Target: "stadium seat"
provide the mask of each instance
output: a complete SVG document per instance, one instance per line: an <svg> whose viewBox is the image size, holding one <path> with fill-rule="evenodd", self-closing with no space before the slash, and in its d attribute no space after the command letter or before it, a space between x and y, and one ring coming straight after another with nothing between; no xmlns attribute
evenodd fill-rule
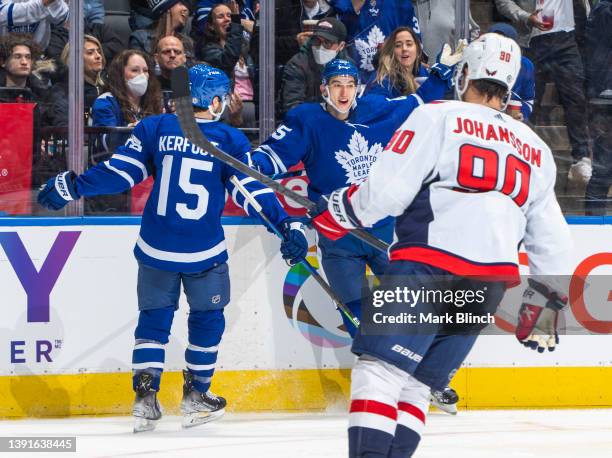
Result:
<svg viewBox="0 0 612 458"><path fill-rule="evenodd" d="M132 31L129 24L129 12L115 11L111 11L107 10L105 17L105 24L115 32L119 36L123 43L127 44L129 42L129 38Z"/></svg>
<svg viewBox="0 0 612 458"><path fill-rule="evenodd" d="M111 13L115 14L119 12L130 13L130 0L103 0L104 7L107 14Z"/></svg>

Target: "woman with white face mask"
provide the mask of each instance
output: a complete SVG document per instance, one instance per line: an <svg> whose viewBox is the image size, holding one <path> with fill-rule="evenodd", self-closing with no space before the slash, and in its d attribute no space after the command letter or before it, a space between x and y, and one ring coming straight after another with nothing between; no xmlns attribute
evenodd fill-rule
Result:
<svg viewBox="0 0 612 458"><path fill-rule="evenodd" d="M149 56L140 51L131 49L118 53L107 69L106 87L107 91L98 97L93 104L91 116L93 127L120 127L133 126L146 116L161 114L163 110L160 84L152 72L154 65ZM128 201L126 193L118 195L108 196L101 196L86 200L86 206L89 214L94 214L114 212L121 213L128 211ZM94 155L89 159L92 165L107 160L117 147L124 144L130 134L123 133L109 133L99 135Z"/></svg>
<svg viewBox="0 0 612 458"><path fill-rule="evenodd" d="M281 90L281 109L283 115L293 107L305 102L322 102L321 93L319 88L321 84L321 73L324 66L334 59L347 57L345 49L346 28L342 22L332 17L327 17L318 21L312 33L312 38L301 48L300 52L293 56L284 68Z"/></svg>
<svg viewBox="0 0 612 458"><path fill-rule="evenodd" d="M108 69L107 87L108 91L97 98L92 108L93 125L106 127L133 126L145 116L162 113L162 100L160 86L155 76L150 71L153 67L149 57L140 51L134 50L124 50L114 58Z"/></svg>
<svg viewBox="0 0 612 458"><path fill-rule="evenodd" d="M131 127L135 125L146 116L163 113L160 85L156 77L148 71L154 67L149 56L138 50L124 50L115 57L108 68L107 87L108 91L98 97L92 108L93 127ZM116 147L124 143L127 138L127 134L105 134L101 136L104 151L112 153Z"/></svg>

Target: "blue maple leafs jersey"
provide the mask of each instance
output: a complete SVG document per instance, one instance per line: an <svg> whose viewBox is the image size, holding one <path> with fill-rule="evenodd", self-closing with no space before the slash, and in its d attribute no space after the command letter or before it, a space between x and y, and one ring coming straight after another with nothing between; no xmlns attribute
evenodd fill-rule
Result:
<svg viewBox="0 0 612 458"><path fill-rule="evenodd" d="M145 264L164 270L182 272L200 272L227 260L226 244L220 218L225 204L227 190L236 203L252 215L257 214L229 180L234 174L256 198L272 222L277 224L287 217L271 189L266 188L258 182L233 169L185 139L175 114L164 114L146 118L138 123L125 145L117 149L109 160L90 169L76 179L76 192L85 197L123 192L153 175L154 185L143 212L140 233L134 251L136 258ZM250 144L242 132L223 123L198 119L198 126L210 141L228 154L242 160L250 149Z"/></svg>
<svg viewBox="0 0 612 458"><path fill-rule="evenodd" d="M513 86L511 99L521 103L521 111L523 115L523 121L527 121L532 113L535 96L535 72L534 65L531 60L524 56L521 57L521 66L519 74Z"/></svg>
<svg viewBox="0 0 612 458"><path fill-rule="evenodd" d="M310 199L316 201L321 196L341 187L362 183L368 175L370 168L395 131L406 119L414 109L425 101L431 101L443 96L447 83L439 79L437 75L431 75L414 95L390 99L380 95L367 95L357 99L357 106L346 121L338 120L326 111L323 104L306 103L294 108L287 113L284 121L271 136L259 147L251 153L250 160L264 173L269 175L284 172L302 160L309 179L308 195Z"/></svg>
<svg viewBox="0 0 612 458"><path fill-rule="evenodd" d="M340 18L347 28L347 40L348 48L360 71L360 75L363 82L369 82L371 75L375 70L372 60L374 56L387 37L397 28L401 26L409 26L420 36L419 24L411 0L367 0L357 15L351 0L330 0L329 2L336 10Z"/></svg>

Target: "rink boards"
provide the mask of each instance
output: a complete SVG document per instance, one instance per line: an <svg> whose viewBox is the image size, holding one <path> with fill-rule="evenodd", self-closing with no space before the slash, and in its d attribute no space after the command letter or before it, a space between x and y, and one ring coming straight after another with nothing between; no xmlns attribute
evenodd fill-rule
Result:
<svg viewBox="0 0 612 458"><path fill-rule="evenodd" d="M0 284L4 318L0 326L0 417L128 413L132 402L130 374L133 333L137 317L136 292L136 263L131 252L138 233L139 218L105 218L11 219L0 219ZM213 390L226 397L233 411L344 409L349 389L349 370L355 357L349 352L349 336L338 328L342 323L331 302L300 268L289 269L278 254L278 240L246 218L224 218L229 255L233 298L226 311L227 329L221 346ZM481 337L452 383L462 395L461 405L466 408L612 406L612 285L609 292L597 296L586 291L584 299L572 304L566 318L590 334L563 336L556 352L538 355L517 344L512 334ZM582 219L570 221L574 242L574 273L603 276L612 274L612 227L608 219ZM186 325L187 304L182 297L166 352L166 366L160 396L167 412L175 411L180 396L183 355L187 340ZM499 316L499 328L511 330L512 313ZM311 261L316 264L314 234L310 233Z"/></svg>

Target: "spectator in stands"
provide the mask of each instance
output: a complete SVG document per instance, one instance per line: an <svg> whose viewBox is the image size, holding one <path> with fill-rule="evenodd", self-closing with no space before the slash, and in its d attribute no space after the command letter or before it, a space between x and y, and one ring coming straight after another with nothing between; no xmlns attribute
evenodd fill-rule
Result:
<svg viewBox="0 0 612 458"><path fill-rule="evenodd" d="M105 13L105 9L102 0L84 0L83 10L83 14L85 22L92 24L104 24Z"/></svg>
<svg viewBox="0 0 612 458"><path fill-rule="evenodd" d="M534 66L530 59L526 56L522 54L520 71L512 90L511 100L508 105L507 112L514 118L520 121L527 121L532 112L535 95L535 71ZM515 28L511 25L507 23L496 23L491 26L488 31L500 34L517 41L518 39L518 34Z"/></svg>
<svg viewBox="0 0 612 458"><path fill-rule="evenodd" d="M116 54L125 49L126 45L115 31L108 25L104 23L90 22L86 20L84 26L84 33L96 38L102 44L104 55L106 62L111 62ZM62 52L69 40L68 22L58 26L53 26L51 30L51 38L45 54L50 58L59 60Z"/></svg>
<svg viewBox="0 0 612 458"><path fill-rule="evenodd" d="M107 92L99 96L95 101L92 108L93 126L113 127L128 126L133 126L144 117L162 113L162 97L159 83L152 73L154 66L149 56L138 50L124 50L116 56L109 66L107 80ZM105 151L113 151L115 146L123 142L125 136L104 136L102 141Z"/></svg>
<svg viewBox="0 0 612 458"><path fill-rule="evenodd" d="M152 10L154 20L148 27L135 30L130 36L129 41L129 47L132 49L137 49L153 56L155 45L159 39L166 36L175 36L182 40L185 51L189 60L193 55L193 44L191 39L186 35L182 33L187 23L189 15L188 0L148 0Z"/></svg>
<svg viewBox="0 0 612 458"><path fill-rule="evenodd" d="M455 18L456 14L455 7L456 0L413 0L413 4L416 12L422 41L423 51L429 63L435 62L436 57L445 43L456 43L460 37L455 34ZM470 10L469 19L469 37L470 41L476 39L480 33L480 29L477 23L473 20Z"/></svg>
<svg viewBox="0 0 612 458"><path fill-rule="evenodd" d="M418 88L417 77L427 77L428 73L421 64L421 59L423 51L421 43L413 29L409 27L399 27L387 38L378 54L378 66L375 80L371 86L367 88L368 93L380 94L392 98L414 94Z"/></svg>
<svg viewBox="0 0 612 458"><path fill-rule="evenodd" d="M0 35L5 35L8 33L22 33L31 34L34 40L44 52L49 43L51 30L51 24L60 25L64 23L68 17L68 7L64 0L0 0Z"/></svg>
<svg viewBox="0 0 612 458"><path fill-rule="evenodd" d="M307 28L307 22L317 21L326 17L330 17L335 16L335 10L324 0L302 0L301 20L302 26L302 31L297 36L297 40L300 47L303 47L306 43L313 35L313 28Z"/></svg>
<svg viewBox="0 0 612 458"><path fill-rule="evenodd" d="M248 54L248 43L243 41L243 28L237 5L234 1L232 5L233 9L224 4L217 4L211 11L207 18L203 33L196 44L196 55L198 59L206 62L212 66L222 70L232 79L235 67L242 53Z"/></svg>
<svg viewBox="0 0 612 458"><path fill-rule="evenodd" d="M0 38L0 88L11 88L8 90L4 90L0 96L3 102L14 101L15 97L22 98L24 94L31 95L31 99L35 101L39 101L43 100L46 86L42 81L33 74L34 63L40 55L40 48L28 35L18 34L9 34ZM23 92L18 90L23 88Z"/></svg>
<svg viewBox="0 0 612 458"><path fill-rule="evenodd" d="M104 86L103 73L106 63L101 44L97 38L85 34L84 39L83 53L84 73L84 116L89 119L92 107L95 101L104 91ZM60 59L61 66L56 81L50 92L49 99L49 109L47 110L45 123L52 126L67 126L69 117L68 113L69 107L68 100L69 96L68 91L68 71L69 45L67 44L61 54Z"/></svg>
<svg viewBox="0 0 612 458"><path fill-rule="evenodd" d="M231 124L236 127L256 127L255 93L254 88L254 66L249 55L241 55L234 69L234 90L232 94L229 107L230 111L235 110L239 112L239 118Z"/></svg>
<svg viewBox="0 0 612 458"><path fill-rule="evenodd" d="M165 36L159 40L155 48L154 58L158 65L160 70L160 74L158 78L161 84L161 89L164 91L172 91L170 78L172 70L182 65L186 64L186 59L184 47L182 41L176 37L172 36Z"/></svg>
<svg viewBox="0 0 612 458"><path fill-rule="evenodd" d="M302 7L301 0L276 0L274 4L275 6L275 61L277 66L281 67L287 63L300 49L301 43L297 40L306 41L299 35L303 32L302 28L301 17ZM256 65L258 65L259 59L259 26L257 22L252 33L250 54L253 58Z"/></svg>
<svg viewBox="0 0 612 458"><path fill-rule="evenodd" d="M302 0L302 13L301 17L302 21L307 20L319 20L328 17L334 16L335 11L329 4L326 0Z"/></svg>
<svg viewBox="0 0 612 458"><path fill-rule="evenodd" d="M356 62L360 72L361 81L368 84L375 76L375 66L373 62L373 57L380 48L387 37L397 28L403 26L410 26L419 34L418 21L411 1L401 0L386 0L382 2L375 2L374 6L369 0L328 0L338 13L339 17L347 28L347 41L352 58Z"/></svg>
<svg viewBox="0 0 612 458"><path fill-rule="evenodd" d="M118 54L108 67L107 86L108 91L97 98L94 103L92 110L93 127L131 127L145 117L162 113L162 97L159 83L153 74L154 64L149 56L138 50L125 50ZM119 195L107 196L100 196L86 200L86 213L95 214L114 212L126 212L129 206L127 192ZM100 136L101 144L90 159L92 165L108 159L118 146L124 144L130 134L114 133Z"/></svg>
<svg viewBox="0 0 612 458"><path fill-rule="evenodd" d="M236 3L238 7L241 18L241 22L243 26L248 32L252 32L252 28L255 20L255 16L259 8L259 2L251 0L196 0L196 8L194 20L195 26L192 28L199 33L203 33L208 16L215 5L222 3L232 8L231 4Z"/></svg>
<svg viewBox="0 0 612 458"><path fill-rule="evenodd" d="M588 94L591 103L592 115L591 131L593 140L593 175L587 186L585 208L588 215L605 215L609 200L607 196L612 184L612 40L612 0L599 0L592 10L587 20L585 30L585 47L588 51L586 56L587 66L586 70Z"/></svg>
<svg viewBox="0 0 612 458"><path fill-rule="evenodd" d="M561 104L564 109L568 134L572 149L573 164L569 167L568 180L584 183L588 182L592 173L592 168L589 149L589 139L587 125L587 110L584 71L582 62L575 39L574 28L574 16L572 0L538 0L537 9L535 0L495 0L498 10L513 21L519 32L519 44L529 46L529 54L533 59L536 70L536 115L540 105L546 82L545 73L555 83ZM541 12L549 9L554 15L554 20L545 21Z"/></svg>
<svg viewBox="0 0 612 458"><path fill-rule="evenodd" d="M330 17L319 20L315 27L312 39L305 44L299 52L291 58L284 68L281 87L281 112L283 116L292 108L304 102L322 102L321 89L321 73L326 63L337 57L347 58L345 48L347 31L343 23L336 18Z"/></svg>

